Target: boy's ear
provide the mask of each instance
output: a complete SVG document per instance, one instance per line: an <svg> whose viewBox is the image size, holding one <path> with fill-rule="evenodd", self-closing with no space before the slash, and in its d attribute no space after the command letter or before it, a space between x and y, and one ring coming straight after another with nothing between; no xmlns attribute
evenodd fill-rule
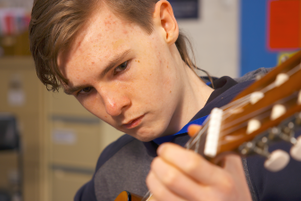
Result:
<svg viewBox="0 0 301 201"><path fill-rule="evenodd" d="M178 38L179 34L179 31L178 24L175 18L172 7L168 1L164 0L161 0L156 3L155 9L153 15L154 24L155 28L157 28L161 29L162 33L162 35L167 43L168 44L170 45L175 43Z"/></svg>

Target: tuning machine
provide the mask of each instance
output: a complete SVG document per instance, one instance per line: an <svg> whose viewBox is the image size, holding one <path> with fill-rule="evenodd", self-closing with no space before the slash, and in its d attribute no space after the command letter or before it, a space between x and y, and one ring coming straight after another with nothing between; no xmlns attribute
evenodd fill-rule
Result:
<svg viewBox="0 0 301 201"><path fill-rule="evenodd" d="M301 112L300 112L296 114L295 117L295 122L297 126L301 126Z"/></svg>
<svg viewBox="0 0 301 201"><path fill-rule="evenodd" d="M290 151L290 155L296 160L301 161L301 137L298 137L297 139L294 137L295 133L296 127L300 127L301 123L301 113L299 113L295 115L296 116L284 125L280 127L278 127L272 128L269 134L269 138L272 140L276 138L277 140L277 138L287 142L293 145Z"/></svg>
<svg viewBox="0 0 301 201"><path fill-rule="evenodd" d="M268 137L265 134L264 136L260 138L246 143L242 145L239 149L240 153L243 155L248 155L257 154L262 156L266 158L266 160L264 164L265 168L271 171L276 172L282 169L288 164L289 160L289 156L285 151L281 150L276 150L271 153L268 150L268 145L270 141Z"/></svg>
<svg viewBox="0 0 301 201"><path fill-rule="evenodd" d="M301 136L295 139L295 132L296 128L301 127L301 113L297 113L296 115L288 120L277 127L272 128L267 132L254 139L254 140L246 143L240 146L239 150L242 155L248 155L257 154L262 156L266 158L266 160L264 164L265 168L271 171L275 172L280 170L284 168L288 163L290 159L289 154L282 150L276 150L270 153L268 150L268 145L276 141L281 141L279 140L285 141L293 145L290 151L290 155L296 160L301 161Z"/></svg>

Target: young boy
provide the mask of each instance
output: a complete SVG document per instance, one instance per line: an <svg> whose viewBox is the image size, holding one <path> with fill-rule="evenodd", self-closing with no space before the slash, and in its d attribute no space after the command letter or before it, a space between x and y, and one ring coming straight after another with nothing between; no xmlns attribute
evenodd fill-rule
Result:
<svg viewBox="0 0 301 201"><path fill-rule="evenodd" d="M78 191L74 200L113 200L121 191L126 190L142 196L148 191L145 181L147 176L148 186L154 195L155 200L251 200L251 194L259 199L256 183L249 182L250 190L247 183L248 175L248 166L244 170L240 157L230 156L226 159L225 168L220 168L207 162L201 157L190 153L175 145L166 144L157 151L158 145L168 141L183 146L189 138L187 134L187 126L195 122L200 123L213 107L220 107L228 103L233 97L251 82L238 83L229 77L222 77L214 82L215 90L207 85L194 72L195 67L188 55L183 34L179 34L179 29L169 2L165 0L56 0L49 1L35 0L30 27L31 50L35 61L38 76L48 89L55 91L61 86L67 94L72 95L89 111L104 121L126 134L106 148L99 158L93 178ZM151 173L149 173L151 163L157 155L156 151L161 156L153 161Z"/></svg>

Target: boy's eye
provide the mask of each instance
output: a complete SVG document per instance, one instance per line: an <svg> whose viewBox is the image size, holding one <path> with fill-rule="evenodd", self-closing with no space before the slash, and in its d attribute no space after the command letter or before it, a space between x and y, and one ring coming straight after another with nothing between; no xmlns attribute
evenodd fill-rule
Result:
<svg viewBox="0 0 301 201"><path fill-rule="evenodd" d="M92 87L86 87L82 89L78 92L78 94L82 94L89 93L92 89Z"/></svg>
<svg viewBox="0 0 301 201"><path fill-rule="evenodd" d="M114 69L114 75L115 75L123 71L127 68L128 64L128 61L127 61L123 63Z"/></svg>

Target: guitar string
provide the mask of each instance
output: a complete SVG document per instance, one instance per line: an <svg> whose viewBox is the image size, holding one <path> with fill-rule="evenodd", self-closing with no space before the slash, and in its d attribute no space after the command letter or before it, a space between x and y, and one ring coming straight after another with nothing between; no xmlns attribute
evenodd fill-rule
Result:
<svg viewBox="0 0 301 201"><path fill-rule="evenodd" d="M198 133L187 142L185 146L188 149L192 149L190 148L196 144L200 144L198 142L200 141L201 137L205 132L207 130L208 124L206 120L204 127L198 132L200 133Z"/></svg>
<svg viewBox="0 0 301 201"><path fill-rule="evenodd" d="M205 126L204 124L204 129L201 130L197 135L197 136L188 141L185 147L188 149L192 149L192 148L195 144L195 146L193 150L197 153L199 153L199 146L201 137L207 130L208 124L207 122ZM231 129L228 129L225 133L225 129L221 130L221 135L218 137L221 138L227 136L234 137L229 135L231 133L232 133L237 130L246 126L246 123L242 124L242 123L237 126ZM264 108L259 109L262 111L264 111L261 115L261 119L263 119L269 116L270 114L269 109L270 111L272 106L268 106ZM281 100L279 100L283 102L287 102L295 98L297 93L294 93L294 94L288 97ZM246 119L250 118L251 117L246 117L249 115L245 115L245 117ZM258 109L257 113L261 113L260 112ZM256 115L254 111L254 114Z"/></svg>
<svg viewBox="0 0 301 201"><path fill-rule="evenodd" d="M247 127L247 123L248 124L245 120L245 122L240 123L236 126L232 128L227 125L229 127L225 128L222 127L221 132L220 130L221 135L219 137L221 138L229 136L230 133L234 133L236 131L245 127ZM267 110L260 114L260 116L257 116L256 119L260 121L261 119L261 121L269 116L270 116L270 112ZM250 116L254 117L251 115L250 115ZM248 119L248 117L245 118Z"/></svg>
<svg viewBox="0 0 301 201"><path fill-rule="evenodd" d="M232 102L230 102L230 103L226 105L221 107L220 109L225 110L228 108L234 108L232 107L236 108L238 104L239 105L244 104L248 103L248 102L250 98L251 94L249 94L245 96Z"/></svg>
<svg viewBox="0 0 301 201"><path fill-rule="evenodd" d="M261 119L263 119L270 115L270 111L272 107L270 104L269 106L267 106L258 110L248 114L239 119L236 119L236 121L231 121L233 122L225 124L222 128L221 133L224 133L219 137L223 137L227 135L228 135L236 130L237 130L246 126L246 119L250 119L255 116L260 120L258 114L262 113L261 115ZM205 124L203 128L197 135L187 142L186 147L187 149L191 149L194 145L198 145L200 141L202 135L204 134L208 127L208 122L207 124L209 117L205 122ZM283 99L277 101L276 103L283 104L297 97L296 93L297 94L296 92L290 96ZM228 128L236 124L240 125L238 126L237 126L229 130ZM227 116L227 115L223 115L222 121L223 120L228 117ZM197 152L198 151L198 147L195 147L195 151ZM243 125L242 122L245 122ZM233 113L229 112L227 113L231 113L232 114ZM226 130L227 132L224 131Z"/></svg>
<svg viewBox="0 0 301 201"><path fill-rule="evenodd" d="M223 125L223 129L220 131L224 134L219 136L221 137L225 137L224 136L245 126L246 124L246 120L249 119L256 117L256 119L260 120L264 119L259 117L261 116L259 114L261 113L263 117L266 117L270 115L273 105L269 105L246 115L245 115L241 118L234 120L236 121L231 121L231 123L226 123L228 124ZM297 93L295 92L289 96L275 102L277 103L274 104L278 104L287 105L288 102L294 99L296 99L297 95ZM238 125L230 130L227 128L231 128L234 125ZM222 120L226 119L223 116ZM224 131L227 130L227 132Z"/></svg>
<svg viewBox="0 0 301 201"><path fill-rule="evenodd" d="M247 120L245 119L250 119L250 116L255 116L262 111L262 109L264 109L264 112L268 110L270 110L271 107L266 107L259 110L257 111L244 116L244 118L240 118L241 121L238 121L238 118L237 120L227 124L227 126L223 125L223 129L221 132L223 132L223 133L224 134L219 136L222 137L223 137L241 128L245 127L246 123L246 122L243 124L241 124L241 122ZM298 65L290 70L286 73L289 76L291 76L296 73L301 69L301 64ZM277 102L281 104L281 103L283 104L291 100L297 96L295 91L291 96L285 98L278 101ZM261 91L264 91L265 94L268 88L270 90L276 87L276 85L274 81L273 83L269 85ZM225 130L233 125L237 124L240 123L239 126L237 126L231 129L226 132L224 132ZM231 113L231 111L225 114L229 114L228 115L224 115L222 119L229 118L227 117L234 113ZM263 116L267 117L266 115ZM227 109L226 112L228 111ZM262 117L261 119L263 119Z"/></svg>
<svg viewBox="0 0 301 201"><path fill-rule="evenodd" d="M200 140L202 135L204 134L208 127L208 122L210 118L210 117L206 119L203 125L203 128L193 137L187 142L185 146L187 149L191 149L193 146L200 144ZM231 105L236 105L237 108L237 105L246 105L244 104L248 103L248 98L249 100L250 95L246 95L248 96L245 96L232 102L226 106L222 107L221 106L221 110L223 108L229 107ZM195 152L198 152L198 146L196 146L194 149Z"/></svg>
<svg viewBox="0 0 301 201"><path fill-rule="evenodd" d="M152 196L152 194L149 190L142 199L141 201L149 201L149 200Z"/></svg>
<svg viewBox="0 0 301 201"><path fill-rule="evenodd" d="M285 74L289 76L289 77L296 73L300 70L301 66L299 63L298 65L286 72ZM275 82L272 83L265 88L266 89L261 91L264 93L265 93L270 90L275 89L273 88L277 87Z"/></svg>
<svg viewBox="0 0 301 201"><path fill-rule="evenodd" d="M270 105L259 109L252 112L247 115L245 115L242 117L238 119L232 120L231 122L224 125L224 128L227 129L227 128L239 123L243 122L248 119L252 119L250 118L253 117L258 116L258 114L266 112L268 110L270 110L273 105ZM286 102L287 102L288 99L292 100L291 99L296 96L294 96L291 98L289 98L293 95L290 96L285 98L277 101L274 104L278 103L279 104ZM222 120L224 120L228 118L229 116L233 114L232 112L227 112L232 114L227 115L223 115ZM226 125L228 126L225 126Z"/></svg>
<svg viewBox="0 0 301 201"><path fill-rule="evenodd" d="M191 140L187 142L187 146L185 146L189 149L192 149L190 148L200 143L201 136L205 133L206 130L207 132L208 124L207 122L202 129L196 136L197 137L192 138ZM194 151L198 152L196 151L198 151L198 146L197 148L196 146ZM223 116L222 121L224 118ZM256 112L255 110L254 114ZM223 132L222 130L221 133ZM236 126L235 128L237 128ZM223 130L225 130L224 128ZM220 137L222 137L221 135Z"/></svg>
<svg viewBox="0 0 301 201"><path fill-rule="evenodd" d="M236 105L235 109L236 108L240 106L243 105L244 105L249 103L250 97L252 93L243 97L228 104L220 108L223 110L226 110L226 108L232 108L232 105ZM259 91L260 92L265 93L270 90L274 89L276 86L275 82L272 83ZM296 73L301 69L301 64L298 65L286 73L289 76L291 76Z"/></svg>
<svg viewBox="0 0 301 201"><path fill-rule="evenodd" d="M243 104L243 106L249 103L249 100L250 94L248 94L246 99L243 98L242 102L244 103L242 103L237 105L234 109L232 108L231 107L231 111L236 111L237 109L238 108L242 106ZM273 89L277 87L274 81L273 83L269 85L261 90L259 91L265 94L268 91ZM291 76L296 73L301 69L301 64L298 65L292 69L287 72L287 75L290 76ZM227 112L226 108L230 108L226 106L225 108L226 109L222 108L221 109L225 110L225 114L226 118L229 118L227 117L233 114L233 113L229 112L231 113L226 113ZM226 116L227 114L228 116Z"/></svg>

